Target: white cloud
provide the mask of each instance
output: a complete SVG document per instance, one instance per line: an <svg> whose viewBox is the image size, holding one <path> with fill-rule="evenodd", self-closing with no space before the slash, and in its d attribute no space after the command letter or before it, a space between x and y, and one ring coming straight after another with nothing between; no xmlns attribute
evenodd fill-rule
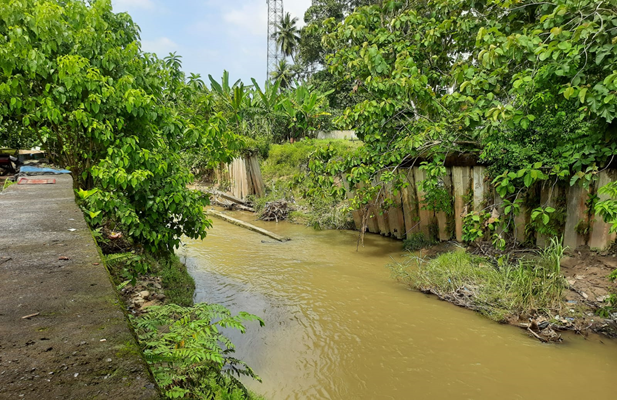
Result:
<svg viewBox="0 0 617 400"><path fill-rule="evenodd" d="M223 14L224 21L237 27L236 29L245 30L252 35L265 35L267 31L267 5L265 1L261 1L259 2L253 2L246 4L239 8L228 11Z"/></svg>
<svg viewBox="0 0 617 400"><path fill-rule="evenodd" d="M161 58L166 57L169 53L178 51L180 46L170 39L166 37L161 37L154 40L142 40L142 50L146 52L155 53Z"/></svg>
<svg viewBox="0 0 617 400"><path fill-rule="evenodd" d="M304 15L306 11L311 5L312 1L310 0L288 0L283 3L284 5L284 11L285 13L289 12L293 17L298 17L298 26L300 27L304 26Z"/></svg>
<svg viewBox="0 0 617 400"><path fill-rule="evenodd" d="M133 10L138 9L154 10L156 7L154 3L153 0L112 0L113 9L117 12Z"/></svg>
<svg viewBox="0 0 617 400"><path fill-rule="evenodd" d="M268 10L266 0L253 0L235 9L230 10L223 12L223 17L224 21L235 26L241 31L246 31L250 34L264 36L267 31L267 26ZM298 17L298 26L301 27L304 25L304 13L311 4L311 0L294 0L284 3L284 13L288 12L294 17Z"/></svg>

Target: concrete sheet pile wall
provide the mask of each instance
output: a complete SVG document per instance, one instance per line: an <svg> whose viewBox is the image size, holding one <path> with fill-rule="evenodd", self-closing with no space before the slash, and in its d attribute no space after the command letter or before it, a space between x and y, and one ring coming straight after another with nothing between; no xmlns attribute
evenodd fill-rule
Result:
<svg viewBox="0 0 617 400"><path fill-rule="evenodd" d="M379 195L374 207L369 208L369 217L367 223L367 232L403 239L418 233L444 241L451 240L462 241L463 231L463 217L469 212L483 210L491 212L494 208L496 214L503 218L503 202L495 192L488 177L486 168L482 166L448 167L442 183L451 196L453 213L449 215L443 212L434 212L426 209L425 195L419 186L420 182L426 179L426 172L416 167L403 169L398 172L408 181L408 186L395 193L391 186L387 186ZM514 219L511 232L518 242L534 243L540 247L546 246L549 239L527 228L531 221L531 211L537 206L560 208L566 216L563 225L564 245L574 249L582 245L586 245L593 249L603 250L609 247L616 239L616 233L610 233L610 224L603 222L601 218L593 215L589 207L590 193L597 193L597 188L617 179L617 171L607 170L599 173L596 181L587 189L579 185L568 187L554 184L547 184L529 189L536 195L534 200L526 199L519 214ZM361 229L362 215L357 210L353 214L356 228ZM394 205L384 210L378 206L386 199L391 199ZM604 200L606 195L598 195L600 200Z"/></svg>
<svg viewBox="0 0 617 400"><path fill-rule="evenodd" d="M236 158L230 163L215 170L216 179L220 186L235 197L244 200L247 196L252 195L259 197L265 195L265 187L261 173L257 156L251 156Z"/></svg>

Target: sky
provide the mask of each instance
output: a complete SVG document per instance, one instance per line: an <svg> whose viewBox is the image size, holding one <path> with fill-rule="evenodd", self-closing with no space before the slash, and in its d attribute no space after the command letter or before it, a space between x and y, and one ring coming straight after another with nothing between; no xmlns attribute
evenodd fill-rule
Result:
<svg viewBox="0 0 617 400"><path fill-rule="evenodd" d="M224 69L229 71L232 82L239 79L248 84L252 76L260 83L266 80L267 41L267 0L112 0L114 12L128 12L141 29L142 50L155 53L162 58L175 51L182 56L183 70L187 72L199 73L207 83L208 73L219 81ZM283 9L299 19L299 27L303 25L304 12L311 5L311 0L285 0Z"/></svg>

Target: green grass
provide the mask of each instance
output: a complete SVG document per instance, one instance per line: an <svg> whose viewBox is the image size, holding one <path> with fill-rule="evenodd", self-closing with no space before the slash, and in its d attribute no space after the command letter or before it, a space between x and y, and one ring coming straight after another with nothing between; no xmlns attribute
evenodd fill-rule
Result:
<svg viewBox="0 0 617 400"><path fill-rule="evenodd" d="M433 293L446 300L461 299L461 293L467 295L467 306L480 312L494 320L504 322L509 318L524 315L542 314L550 317L560 311L563 306L563 291L568 285L560 272L559 261L563 255L563 248L554 243L536 257L512 263L504 262L494 265L488 259L473 256L462 250L446 253L429 260L411 256L406 261L389 265L395 278L421 291Z"/></svg>
<svg viewBox="0 0 617 400"><path fill-rule="evenodd" d="M181 263L178 257L174 255L170 259L159 260L157 268L153 271L161 277L164 293L169 302L182 306L188 307L193 305L193 301L195 286L194 279L189 274L185 265Z"/></svg>
<svg viewBox="0 0 617 400"><path fill-rule="evenodd" d="M362 143L358 141L354 142L340 139L324 140L307 139L299 141L292 144L288 143L280 145L272 145L269 150L268 157L261 165L262 173L266 182L283 177L291 177L299 173L306 171L308 164L310 154L319 148L323 148L331 146L341 155L349 154L357 149Z"/></svg>

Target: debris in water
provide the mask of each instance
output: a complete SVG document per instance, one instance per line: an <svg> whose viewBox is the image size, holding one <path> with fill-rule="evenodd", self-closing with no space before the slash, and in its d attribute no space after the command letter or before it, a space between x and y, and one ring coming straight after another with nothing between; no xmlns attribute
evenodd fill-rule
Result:
<svg viewBox="0 0 617 400"><path fill-rule="evenodd" d="M288 202L284 200L279 200L277 201L267 202L261 214L260 219L264 221L281 221L287 219L289 212L293 210L289 207Z"/></svg>

